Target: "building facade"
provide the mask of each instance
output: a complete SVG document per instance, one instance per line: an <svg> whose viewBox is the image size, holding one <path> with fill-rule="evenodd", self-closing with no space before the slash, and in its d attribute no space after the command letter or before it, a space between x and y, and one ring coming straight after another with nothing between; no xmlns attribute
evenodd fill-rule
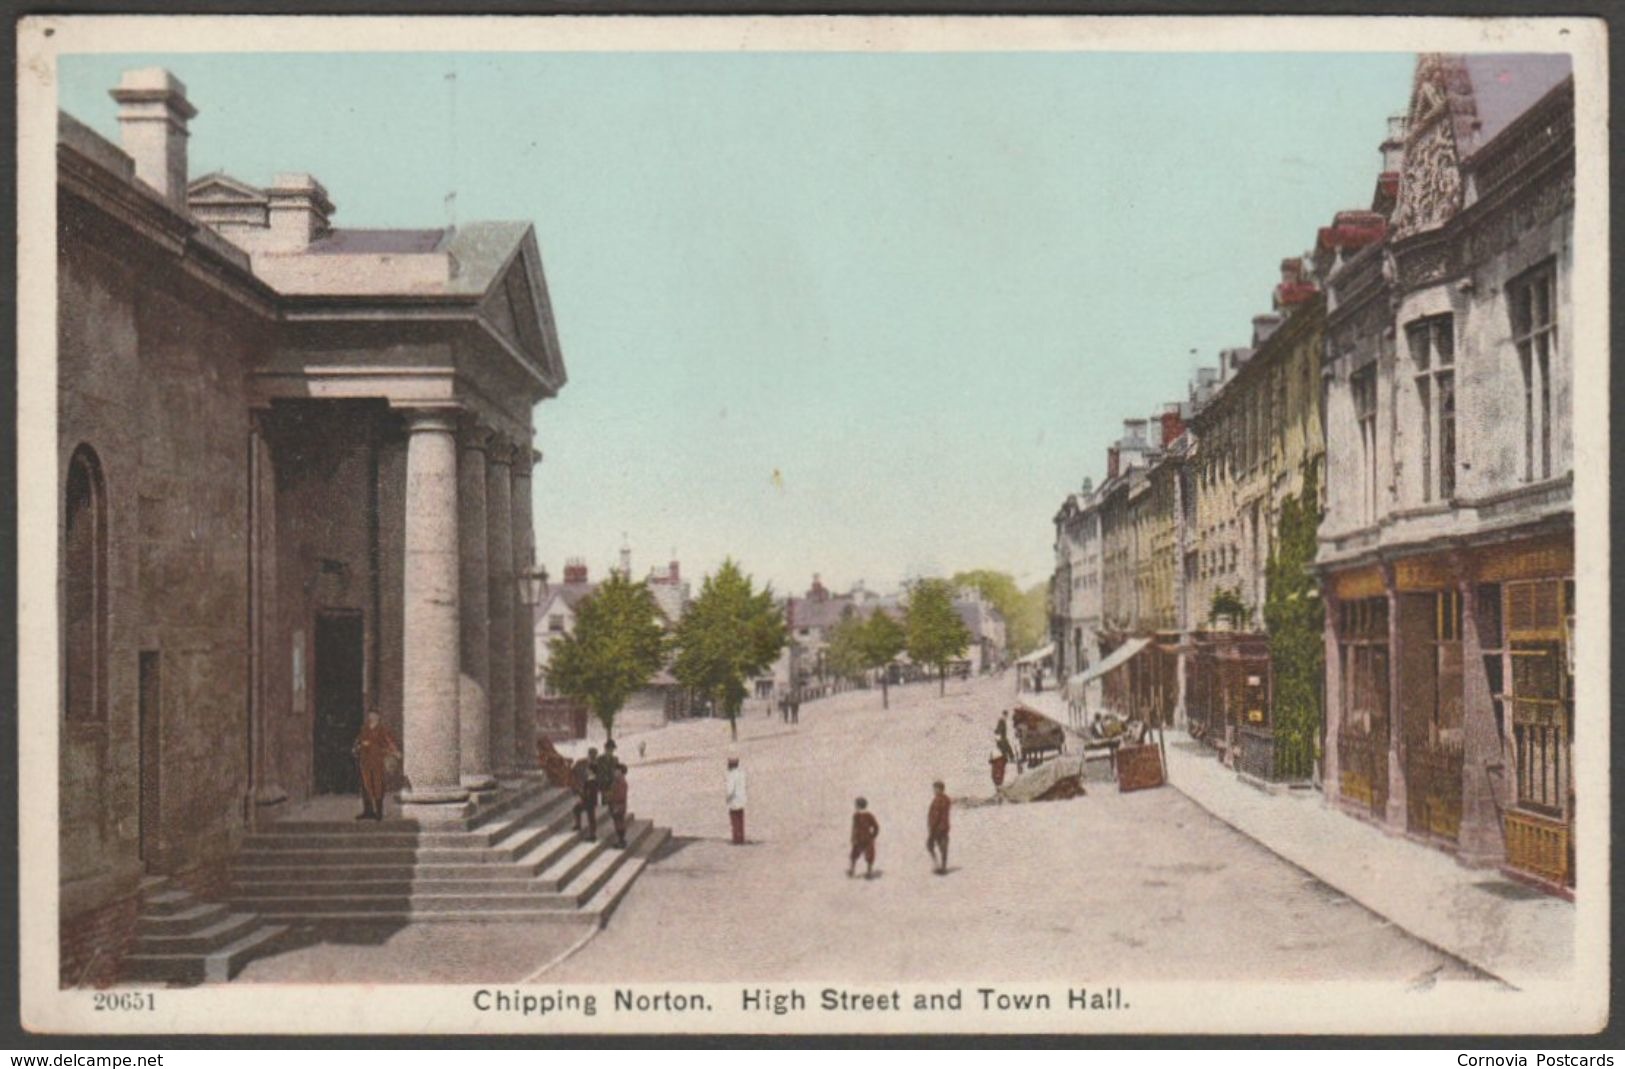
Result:
<svg viewBox="0 0 1625 1069"><path fill-rule="evenodd" d="M206 894L223 883L230 854L267 810L319 794L356 792L351 746L366 710L377 709L403 744L402 806L426 821L464 812L469 795L534 762L534 742L516 711L535 679L521 578L531 570L532 407L564 386L565 375L533 230L527 224L473 223L454 231L338 229L326 191L308 175L281 175L265 190L217 173L188 183L186 129L196 113L181 83L163 70L129 71L116 89L122 149L64 113L58 131L59 440L61 637L60 894L61 981L71 985L109 980L132 934L142 876L167 874Z"/></svg>
<svg viewBox="0 0 1625 1069"><path fill-rule="evenodd" d="M1426 56L1418 60L1408 114L1397 134L1398 177L1392 202L1372 205L1391 214L1386 239L1345 257L1330 249L1326 373L1327 499L1317 561L1327 607L1327 784L1343 808L1452 851L1466 864L1497 865L1558 890L1573 887L1574 788L1570 761L1576 733L1570 653L1574 604L1572 385L1573 89L1566 56Z"/></svg>

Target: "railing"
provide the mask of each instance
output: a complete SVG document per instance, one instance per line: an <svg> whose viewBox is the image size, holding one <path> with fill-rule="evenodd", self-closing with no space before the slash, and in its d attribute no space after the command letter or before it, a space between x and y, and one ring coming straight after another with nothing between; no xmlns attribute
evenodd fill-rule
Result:
<svg viewBox="0 0 1625 1069"><path fill-rule="evenodd" d="M1311 780L1313 769L1313 754L1308 748L1286 737L1277 735L1270 727L1244 726L1239 728L1240 745L1237 768L1242 772L1267 782L1302 782Z"/></svg>
<svg viewBox="0 0 1625 1069"><path fill-rule="evenodd" d="M1407 818L1410 830L1454 841L1458 838L1461 819L1463 754L1459 746L1412 744L1406 751Z"/></svg>
<svg viewBox="0 0 1625 1069"><path fill-rule="evenodd" d="M1571 864L1570 829L1564 822L1517 810L1507 810L1504 815L1507 861L1511 867L1559 885L1572 885L1574 876Z"/></svg>
<svg viewBox="0 0 1625 1069"><path fill-rule="evenodd" d="M1380 816L1386 804L1386 740L1380 737L1357 732L1340 732L1337 741L1340 769L1338 789L1342 799L1365 806L1373 813Z"/></svg>

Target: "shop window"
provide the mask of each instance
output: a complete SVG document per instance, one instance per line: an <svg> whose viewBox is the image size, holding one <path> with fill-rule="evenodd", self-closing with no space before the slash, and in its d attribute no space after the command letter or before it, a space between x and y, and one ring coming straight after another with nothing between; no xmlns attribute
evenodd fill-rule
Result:
<svg viewBox="0 0 1625 1069"><path fill-rule="evenodd" d="M1552 473L1551 355L1557 344L1555 274L1552 261L1548 261L1513 280L1507 287L1513 342L1518 354L1524 389L1523 436L1526 481L1549 478Z"/></svg>
<svg viewBox="0 0 1625 1069"><path fill-rule="evenodd" d="M98 457L88 446L80 446L70 460L66 479L62 561L64 645L62 650L64 713L71 722L101 722L106 712L107 519L106 492Z"/></svg>
<svg viewBox="0 0 1625 1069"><path fill-rule="evenodd" d="M1572 684L1563 650L1565 618L1572 585L1562 579L1508 583L1503 586L1508 661L1510 665L1510 699L1516 782L1516 801L1519 807L1554 817L1566 816L1572 770L1569 759L1572 724Z"/></svg>

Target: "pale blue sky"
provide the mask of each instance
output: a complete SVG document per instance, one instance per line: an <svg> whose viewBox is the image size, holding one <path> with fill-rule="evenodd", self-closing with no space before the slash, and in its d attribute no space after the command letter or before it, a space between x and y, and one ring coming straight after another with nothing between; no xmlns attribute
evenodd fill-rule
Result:
<svg viewBox="0 0 1625 1069"><path fill-rule="evenodd" d="M199 113L191 128L192 175L220 168L256 184L283 170L311 171L329 188L339 226L433 226L445 223L444 193L455 182L459 219L528 219L536 225L571 382L536 414L545 459L535 479L538 552L556 576L566 556L583 555L600 574L628 534L639 573L674 550L694 578L731 553L759 578L798 592L816 571L830 584L890 587L905 575L992 566L1034 583L1050 570L1053 512L1085 475L1098 480L1120 422L1184 397L1194 358L1248 340L1251 316L1267 309L1280 258L1305 251L1335 210L1368 205L1386 116L1404 109L1413 59L1407 55L962 54L958 55L580 54L67 56L62 63L62 107L116 140L111 88L122 68L162 64L182 78ZM455 166L446 72L456 70Z"/></svg>

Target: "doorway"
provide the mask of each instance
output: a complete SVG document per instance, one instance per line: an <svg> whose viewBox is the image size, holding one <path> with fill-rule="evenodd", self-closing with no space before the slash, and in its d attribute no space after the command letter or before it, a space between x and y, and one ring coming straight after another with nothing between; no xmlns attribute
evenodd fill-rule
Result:
<svg viewBox="0 0 1625 1069"><path fill-rule="evenodd" d="M139 752L138 849L142 864L149 872L155 867L159 847L161 771L161 695L160 654L156 651L141 651L138 663L138 742Z"/></svg>
<svg viewBox="0 0 1625 1069"><path fill-rule="evenodd" d="M360 612L332 612L318 614L315 627L314 676L314 728L313 751L314 791L318 794L359 794L359 772L351 750L362 725L364 697L363 682L365 664L363 618Z"/></svg>

